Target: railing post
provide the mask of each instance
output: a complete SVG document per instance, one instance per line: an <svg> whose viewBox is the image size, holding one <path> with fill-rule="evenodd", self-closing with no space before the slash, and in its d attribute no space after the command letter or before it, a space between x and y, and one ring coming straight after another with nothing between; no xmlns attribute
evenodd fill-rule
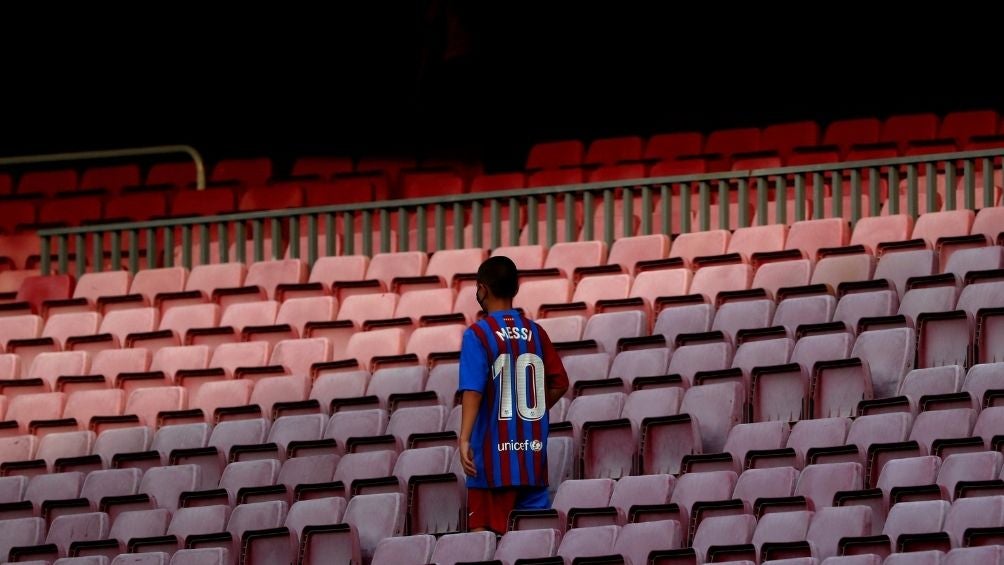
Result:
<svg viewBox="0 0 1004 565"><path fill-rule="evenodd" d="M199 236L200 240L199 244L200 250L200 264L203 265L210 263L209 251L210 247L209 237L210 225L205 223L200 223L199 228Z"/></svg>
<svg viewBox="0 0 1004 565"><path fill-rule="evenodd" d="M156 268L157 264L158 251L157 247L156 232L155 228L147 228L146 233L146 240L147 254L146 261L148 269ZM79 246L78 248L78 255L79 253Z"/></svg>
<svg viewBox="0 0 1004 565"><path fill-rule="evenodd" d="M825 202L823 176L821 172L815 172L813 175L813 219L823 219L825 216Z"/></svg>
<svg viewBox="0 0 1004 565"><path fill-rule="evenodd" d="M640 225L641 235L652 235L652 187L648 185L641 186L641 212Z"/></svg>
<svg viewBox="0 0 1004 565"><path fill-rule="evenodd" d="M971 159L965 159L963 163L963 168L964 202L965 208L971 210L976 209L974 164ZM949 165L954 167L954 164Z"/></svg>
<svg viewBox="0 0 1004 565"><path fill-rule="evenodd" d="M68 262L68 247L69 235L62 235L58 236L57 247L59 270L59 274L68 274L69 269ZM134 269L133 272L134 273L139 269Z"/></svg>
<svg viewBox="0 0 1004 565"><path fill-rule="evenodd" d="M344 255L353 255L356 253L355 244L355 236L354 213L351 211L346 211L342 214L344 237ZM331 256L335 254L334 250L335 215L328 212L325 216L325 225L326 243L325 256Z"/></svg>
<svg viewBox="0 0 1004 565"><path fill-rule="evenodd" d="M484 226L483 215L483 205L481 201L475 201L472 203L471 222L471 235L472 243L475 248L479 248L483 246L483 230Z"/></svg>
<svg viewBox="0 0 1004 565"><path fill-rule="evenodd" d="M871 210L871 216L878 216L881 212L882 203L879 189L880 185L879 172L876 167L870 167L868 170L869 190L869 194Z"/></svg>
<svg viewBox="0 0 1004 565"><path fill-rule="evenodd" d="M603 239L607 246L612 245L614 237L614 222L615 224L614 198L613 191L606 188L603 192L603 206L604 230Z"/></svg>
<svg viewBox="0 0 1004 565"><path fill-rule="evenodd" d="M229 243L230 223L227 221L217 223L218 242L218 249L221 261L226 263L231 261L229 249ZM243 222L238 221L233 223L234 235L234 241L240 243L240 255L235 254L236 256L243 257L244 241L244 227ZM243 262L243 258L239 261Z"/></svg>
<svg viewBox="0 0 1004 565"><path fill-rule="evenodd" d="M385 253L390 252L391 248L390 246L391 242L389 211L385 208L381 208L379 216L380 228L380 252Z"/></svg>
<svg viewBox="0 0 1004 565"><path fill-rule="evenodd" d="M238 221L235 225L235 235L234 240L235 254L234 258L236 262L243 263L247 262L246 252L247 250L245 230L245 226L243 221Z"/></svg>
<svg viewBox="0 0 1004 565"><path fill-rule="evenodd" d="M462 249L465 247L464 242L464 221L465 215L462 205L458 202L454 202L453 206L454 222L454 249Z"/></svg>
<svg viewBox="0 0 1004 565"><path fill-rule="evenodd" d="M417 238L417 248L419 251L428 252L426 206L419 206L416 210Z"/></svg>
<svg viewBox="0 0 1004 565"><path fill-rule="evenodd" d="M128 267L131 274L135 275L139 269L139 232L135 229L128 230L129 248L129 252ZM60 267L61 271L65 272L65 253L64 238L60 237Z"/></svg>
<svg viewBox="0 0 1004 565"><path fill-rule="evenodd" d="M539 243L538 236L537 201L534 196L527 196L527 217L528 245L536 245Z"/></svg>
<svg viewBox="0 0 1004 565"><path fill-rule="evenodd" d="M545 201L546 205L546 242L549 247L555 244L557 239L557 208L555 194L548 194Z"/></svg>
<svg viewBox="0 0 1004 565"><path fill-rule="evenodd" d="M945 163L945 184L946 188L945 195L945 203L944 210L948 211L957 209L958 205L956 201L956 171L954 162L948 161L950 162Z"/></svg>
<svg viewBox="0 0 1004 565"><path fill-rule="evenodd" d="M317 241L319 235L317 225L317 217L314 213L307 216L307 258L308 268L312 268L318 259L318 250Z"/></svg>
<svg viewBox="0 0 1004 565"><path fill-rule="evenodd" d="M699 225L701 231L708 231L710 228L710 187L707 181L701 181L699 184L699 208L698 212L699 216Z"/></svg>
<svg viewBox="0 0 1004 565"><path fill-rule="evenodd" d="M510 218L509 227L509 245L515 246L519 245L520 234L519 232L520 224L519 220L520 214L520 209L521 205L519 200L515 197L511 197L509 200L509 214Z"/></svg>
<svg viewBox="0 0 1004 565"><path fill-rule="evenodd" d="M300 216L291 216L288 218L289 224L289 252L290 258L297 259L301 259L300 236ZM308 265L312 265L312 261L308 261Z"/></svg>
<svg viewBox="0 0 1004 565"><path fill-rule="evenodd" d="M887 172L889 197L889 207L890 215L895 215L900 213L900 195L898 173L898 167L894 166L889 166Z"/></svg>
<svg viewBox="0 0 1004 565"><path fill-rule="evenodd" d="M917 217L919 192L916 165L910 163L907 167L907 210L909 215L915 218Z"/></svg>
<svg viewBox="0 0 1004 565"><path fill-rule="evenodd" d="M730 219L730 204L731 198L729 192L729 183L721 179L718 183L719 217L719 229L723 229L727 230L731 228Z"/></svg>
<svg viewBox="0 0 1004 565"><path fill-rule="evenodd" d="M633 193L632 189L629 187L625 187L622 192L623 208L623 227L621 235L616 237L627 237L635 235L634 230ZM611 243L612 246L613 238L612 236L610 245Z"/></svg>
<svg viewBox="0 0 1004 565"><path fill-rule="evenodd" d="M577 222L576 220L575 209L576 198L574 194L569 192L565 194L565 241L569 242L577 240L576 226Z"/></svg>
<svg viewBox="0 0 1004 565"><path fill-rule="evenodd" d="M844 218L843 195L843 182L841 171L834 171L831 173L832 191L832 213L834 218ZM853 226L857 219L852 219L851 225Z"/></svg>
<svg viewBox="0 0 1004 565"><path fill-rule="evenodd" d="M111 270L116 270L114 271L122 270L121 259L121 239L119 230L113 230L110 234L111 257L110 262Z"/></svg>
<svg viewBox="0 0 1004 565"><path fill-rule="evenodd" d="M87 252L85 246L85 235L81 233L76 235L76 276L78 279L85 273Z"/></svg>
<svg viewBox="0 0 1004 565"><path fill-rule="evenodd" d="M263 220L253 220L252 225L253 249L253 259L256 263L264 260Z"/></svg>
<svg viewBox="0 0 1004 565"><path fill-rule="evenodd" d="M851 220L854 225L861 217L862 212L861 207L861 200L862 196L861 189L861 183L860 172L856 169L852 169L850 173L851 195L850 203L851 207Z"/></svg>
<svg viewBox="0 0 1004 565"><path fill-rule="evenodd" d="M103 271L103 236L102 232L95 232L91 234L92 252L92 272L98 273Z"/></svg>
<svg viewBox="0 0 1004 565"><path fill-rule="evenodd" d="M594 239L593 229L594 231L593 218L594 214L593 209L593 194L587 191L583 195L583 239L588 241ZM566 216L569 212L566 208Z"/></svg>
<svg viewBox="0 0 1004 565"><path fill-rule="evenodd" d="M749 227L750 222L749 213L749 195L747 179L743 178L738 179L737 187L738 191L738 210L737 227L742 228Z"/></svg>
<svg viewBox="0 0 1004 565"><path fill-rule="evenodd" d="M994 160L990 158L983 158L983 185L984 189L983 202L983 207L992 207L994 204L996 190L994 182Z"/></svg>
<svg viewBox="0 0 1004 565"><path fill-rule="evenodd" d="M776 208L775 219L778 224L787 224L787 180L784 175L778 175L775 179L775 204Z"/></svg>
<svg viewBox="0 0 1004 565"><path fill-rule="evenodd" d="M273 217L271 221L271 253L273 261L282 259L282 234L281 223L278 217Z"/></svg>
<svg viewBox="0 0 1004 565"><path fill-rule="evenodd" d="M502 239L501 230L501 203L496 199L492 199L490 206L490 247L493 249L500 247Z"/></svg>
<svg viewBox="0 0 1004 565"><path fill-rule="evenodd" d="M170 227L163 228L164 236L163 263L165 267L174 267L174 230Z"/></svg>
<svg viewBox="0 0 1004 565"><path fill-rule="evenodd" d="M40 260L40 273L43 275L47 275L51 274L50 239L48 236L41 236L40 241L40 251L41 255Z"/></svg>
<svg viewBox="0 0 1004 565"><path fill-rule="evenodd" d="M408 251L409 249L408 211L403 207L398 207L398 251Z"/></svg>
<svg viewBox="0 0 1004 565"><path fill-rule="evenodd" d="M796 174L795 179L795 221L802 221L806 219L804 217L806 206L805 179L803 174Z"/></svg>
<svg viewBox="0 0 1004 565"><path fill-rule="evenodd" d="M692 213L691 209L692 203L692 182L683 182L679 186L681 196L680 203L680 233L691 233L691 219ZM670 227L670 233L673 233Z"/></svg>
<svg viewBox="0 0 1004 565"><path fill-rule="evenodd" d="M187 269L192 269L192 258L191 249L192 245L191 238L191 226L186 224L181 226L182 234L182 254L181 258L183 267Z"/></svg>
<svg viewBox="0 0 1004 565"><path fill-rule="evenodd" d="M435 240L436 250L442 250L445 246L445 212L443 204L436 204L434 208Z"/></svg>
<svg viewBox="0 0 1004 565"><path fill-rule="evenodd" d="M372 257L372 213L368 210L364 210L362 213L362 254Z"/></svg>
<svg viewBox="0 0 1004 565"><path fill-rule="evenodd" d="M756 209L757 224L761 226L767 225L769 219L768 216L768 208L769 204L767 184L768 178L762 176L757 178L757 211Z"/></svg>

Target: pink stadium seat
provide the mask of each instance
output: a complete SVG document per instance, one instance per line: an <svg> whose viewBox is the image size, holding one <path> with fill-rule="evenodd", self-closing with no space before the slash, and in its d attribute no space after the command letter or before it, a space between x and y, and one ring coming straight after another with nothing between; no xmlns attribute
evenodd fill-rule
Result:
<svg viewBox="0 0 1004 565"><path fill-rule="evenodd" d="M821 324L830 322L836 306L836 301L834 297L827 294L808 296L795 296L782 300L778 305L774 315L772 325L785 327L790 337L794 337L799 326L815 324Z"/></svg>
<svg viewBox="0 0 1004 565"><path fill-rule="evenodd" d="M16 421L21 432L29 433L29 423L36 420L54 420L60 418L65 407L66 397L64 393L52 392L54 393L25 394L17 395L11 400L7 410L6 417L7 421Z"/></svg>
<svg viewBox="0 0 1004 565"><path fill-rule="evenodd" d="M74 190L77 186L78 178L76 171L68 169L40 171L29 171L20 175L17 192L20 194L39 193L46 195L52 195L58 192Z"/></svg>
<svg viewBox="0 0 1004 565"><path fill-rule="evenodd" d="M134 390L129 396L124 412L126 414L133 414L138 416L141 424L153 427L158 427L158 413L164 411L173 411L187 409L187 395L185 389L181 387L157 387L155 388L146 388Z"/></svg>
<svg viewBox="0 0 1004 565"><path fill-rule="evenodd" d="M526 180L524 173L510 173L484 174L476 176L471 182L470 191L473 193L512 190L525 188Z"/></svg>
<svg viewBox="0 0 1004 565"><path fill-rule="evenodd" d="M704 140L701 133L692 132L674 133L654 135L647 142L644 155L645 160L656 159L674 159L681 156L698 154L702 152Z"/></svg>
<svg viewBox="0 0 1004 565"><path fill-rule="evenodd" d="M792 224L785 245L785 250L801 250L805 257L811 260L816 260L818 249L840 247L847 245L850 237L850 230L847 222L839 218L818 220L808 220Z"/></svg>
<svg viewBox="0 0 1004 565"><path fill-rule="evenodd" d="M515 308L522 308L528 317L532 319L538 317L538 309L543 304L554 304L565 303L570 300L572 292L572 284L566 279L561 278L557 279L548 279L532 280L522 284L514 302Z"/></svg>
<svg viewBox="0 0 1004 565"><path fill-rule="evenodd" d="M760 131L754 128L718 130L710 133L704 148L704 153L717 153L725 155L760 151L761 146Z"/></svg>
<svg viewBox="0 0 1004 565"><path fill-rule="evenodd" d="M196 176L196 171L195 164L190 162L179 163L159 163L155 164L148 170L145 183L147 186L160 185L172 185L176 188L186 188L191 184L195 182Z"/></svg>
<svg viewBox="0 0 1004 565"><path fill-rule="evenodd" d="M75 336L82 336L96 334L101 322L101 316L95 312L74 312L55 314L51 315L47 320L41 336L45 338L51 338L58 348L64 348L67 338Z"/></svg>
<svg viewBox="0 0 1004 565"><path fill-rule="evenodd" d="M1004 207L982 208L977 214L971 229L971 234L983 234L991 243L1000 241L1000 235L1004 230Z"/></svg>
<svg viewBox="0 0 1004 565"><path fill-rule="evenodd" d="M935 139L938 129L938 117L933 114L898 115L891 116L883 123L879 139L880 142L895 142L901 151L905 151L910 142Z"/></svg>
<svg viewBox="0 0 1004 565"><path fill-rule="evenodd" d="M417 355L422 363L426 362L431 354L438 353L449 353L459 351L463 333L466 328L464 324L450 324L446 325L439 325L417 328L410 336L405 347L404 353Z"/></svg>
<svg viewBox="0 0 1004 565"><path fill-rule="evenodd" d="M381 281L388 290L392 287L393 279L400 277L413 277L424 276L429 257L424 252L400 252L398 253L381 253L374 255L369 264L366 275L366 279L375 279Z"/></svg>
<svg viewBox="0 0 1004 565"><path fill-rule="evenodd" d="M568 140L534 144L527 158L526 169L530 170L537 169L554 169L562 167L577 166L583 162L584 144L577 140Z"/></svg>
<svg viewBox="0 0 1004 565"><path fill-rule="evenodd" d="M826 126L826 131L822 139L822 146L838 146L844 154L855 144L873 144L879 141L879 131L881 127L878 119L871 117L850 119L840 119L832 122Z"/></svg>
<svg viewBox="0 0 1004 565"><path fill-rule="evenodd" d="M399 355L404 352L404 338L403 331L397 327L392 329L375 330L357 333L350 338L346 348L346 357L351 358L356 358L361 368L370 368L372 359L378 356L390 356Z"/></svg>
<svg viewBox="0 0 1004 565"><path fill-rule="evenodd" d="M236 181L243 185L252 186L261 186L267 182L272 173L272 165L270 159L262 157L256 158L226 159L216 162L209 179L215 182Z"/></svg>
<svg viewBox="0 0 1004 565"><path fill-rule="evenodd" d="M595 140L590 144L583 162L585 164L613 165L625 161L639 161L642 157L643 140L639 136L626 136L624 137L604 138Z"/></svg>
<svg viewBox="0 0 1004 565"><path fill-rule="evenodd" d="M937 255L931 250L918 250L882 254L874 274L874 279L884 279L893 284L901 297L907 292L906 283L910 277L928 276L936 273Z"/></svg>
<svg viewBox="0 0 1004 565"><path fill-rule="evenodd" d="M543 246L537 245L523 245L512 247L498 247L492 251L491 256L504 256L510 258L516 265L519 270L530 270L543 268L547 251Z"/></svg>
<svg viewBox="0 0 1004 565"><path fill-rule="evenodd" d="M455 174L443 172L417 172L404 174L401 196L403 198L417 198L453 194L462 194L464 190L464 179Z"/></svg>
<svg viewBox="0 0 1004 565"><path fill-rule="evenodd" d="M775 310L775 305L773 301L768 299L754 299L752 300L741 300L727 302L721 305L715 314L715 318L711 328L712 331L721 331L730 339L731 343L736 343L739 331L745 329L756 329L768 327L774 318Z"/></svg>
<svg viewBox="0 0 1004 565"><path fill-rule="evenodd" d="M731 234L725 230L714 230L682 234L673 241L669 254L669 258L682 258L687 266L697 257L713 256L724 254L727 250Z"/></svg>
<svg viewBox="0 0 1004 565"><path fill-rule="evenodd" d="M731 265L715 265L702 268L695 273L690 289L690 293L704 295L710 302L714 303L718 297L719 293L726 291L745 290L749 289L753 276L753 270L748 264L733 264Z"/></svg>
<svg viewBox="0 0 1004 565"><path fill-rule="evenodd" d="M821 258L817 263L810 284L826 284L834 293L841 283L871 280L875 267L875 259L869 254L853 254L851 255L839 255Z"/></svg>
<svg viewBox="0 0 1004 565"><path fill-rule="evenodd" d="M218 188L208 188L202 191L187 190L174 193L171 203L171 217L189 217L232 213L235 209L235 196L233 190L227 186Z"/></svg>
<svg viewBox="0 0 1004 565"><path fill-rule="evenodd" d="M797 147L818 145L820 137L820 128L815 122L809 121L796 122L770 125L762 131L761 149L776 151L783 156L791 155L793 149Z"/></svg>
<svg viewBox="0 0 1004 565"><path fill-rule="evenodd" d="M553 343L576 341L580 341L585 325L585 316L561 316L563 317L541 319L537 321L539 328L545 331Z"/></svg>
<svg viewBox="0 0 1004 565"><path fill-rule="evenodd" d="M879 290L868 292L856 292L844 295L839 301L833 314L833 321L843 322L849 331L855 332L859 322L862 318L891 316L898 312L899 306L899 299L895 290Z"/></svg>
<svg viewBox="0 0 1004 565"><path fill-rule="evenodd" d="M775 297L779 289L808 285L812 275L812 262L807 259L799 259L766 263L757 268L750 288L763 288L770 297Z"/></svg>
<svg viewBox="0 0 1004 565"><path fill-rule="evenodd" d="M783 251L788 229L785 225L766 225L736 229L728 243L727 253L738 253L744 260L748 262L753 253Z"/></svg>
<svg viewBox="0 0 1004 565"><path fill-rule="evenodd" d="M962 146L969 142L973 136L986 136L995 134L998 120L998 113L993 110L972 110L974 111L951 112L946 115L942 121L936 137L940 139L954 139L958 145Z"/></svg>
<svg viewBox="0 0 1004 565"><path fill-rule="evenodd" d="M8 341L22 339L35 339L41 335L44 322L40 316L28 314L22 316L0 317L0 345L6 348Z"/></svg>
<svg viewBox="0 0 1004 565"><path fill-rule="evenodd" d="M55 390L57 386L57 381L60 376L76 376L88 374L90 365L90 357L87 352L76 351L72 352L52 352L42 353L36 356L27 375L29 379L40 379L46 383L50 390Z"/></svg>
<svg viewBox="0 0 1004 565"><path fill-rule="evenodd" d="M294 176L315 176L324 179L329 179L337 174L348 173L353 172L353 164L352 159L347 157L325 156L309 156L297 158L293 165L291 173Z"/></svg>
<svg viewBox="0 0 1004 565"><path fill-rule="evenodd" d="M917 219L911 238L924 240L933 249L940 238L969 235L972 226L975 218L975 212L971 210L953 210L955 211L935 212L924 214Z"/></svg>
<svg viewBox="0 0 1004 565"><path fill-rule="evenodd" d="M618 264L628 273L634 272L636 262L663 259L668 255L670 245L669 238L662 234L652 234L654 235L618 238L611 247L607 260L608 264Z"/></svg>

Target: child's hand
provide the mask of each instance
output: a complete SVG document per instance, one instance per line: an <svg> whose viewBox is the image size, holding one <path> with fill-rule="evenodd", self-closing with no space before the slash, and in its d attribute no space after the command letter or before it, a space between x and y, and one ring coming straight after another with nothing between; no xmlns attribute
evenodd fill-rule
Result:
<svg viewBox="0 0 1004 565"><path fill-rule="evenodd" d="M461 464L467 476L476 477L477 473L473 457L473 453L468 440L460 440L459 447Z"/></svg>

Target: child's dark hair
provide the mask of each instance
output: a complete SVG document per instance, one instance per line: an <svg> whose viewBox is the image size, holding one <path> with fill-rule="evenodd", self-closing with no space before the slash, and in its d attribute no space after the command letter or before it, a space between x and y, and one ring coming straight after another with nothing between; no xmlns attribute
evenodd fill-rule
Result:
<svg viewBox="0 0 1004 565"><path fill-rule="evenodd" d="M486 285L493 295L499 298L513 298L518 290L518 275L517 268L512 260L504 256L494 256L483 262L478 269L477 280Z"/></svg>

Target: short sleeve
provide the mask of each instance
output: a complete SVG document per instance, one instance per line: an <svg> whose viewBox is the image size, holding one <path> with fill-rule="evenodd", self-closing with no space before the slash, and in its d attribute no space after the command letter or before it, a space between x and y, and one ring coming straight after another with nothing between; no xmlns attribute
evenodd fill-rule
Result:
<svg viewBox="0 0 1004 565"><path fill-rule="evenodd" d="M547 388L565 388L569 386L568 376L561 359L551 342L549 337L544 329L538 325L537 330L541 342L540 344L543 355L544 368L547 379Z"/></svg>
<svg viewBox="0 0 1004 565"><path fill-rule="evenodd" d="M481 341L476 334L474 328L468 328L463 335L460 356L459 391L471 391L483 394L490 376L487 355Z"/></svg>

